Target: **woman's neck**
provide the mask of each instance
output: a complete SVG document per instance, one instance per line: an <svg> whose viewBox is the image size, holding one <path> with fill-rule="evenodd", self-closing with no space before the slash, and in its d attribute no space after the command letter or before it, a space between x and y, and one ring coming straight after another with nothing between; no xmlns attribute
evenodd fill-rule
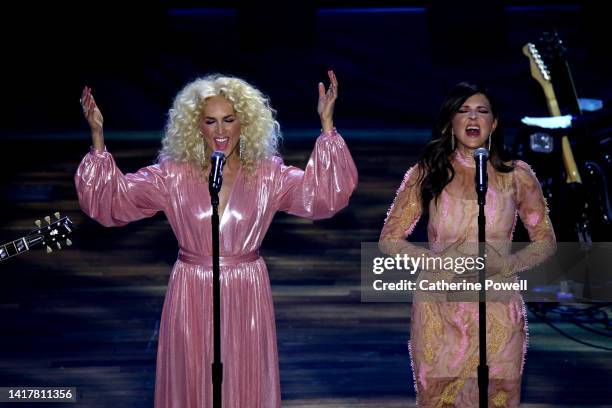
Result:
<svg viewBox="0 0 612 408"><path fill-rule="evenodd" d="M455 153L455 157L458 162L467 167L475 167L475 163L473 158L473 154L475 150L461 146L457 146Z"/></svg>
<svg viewBox="0 0 612 408"><path fill-rule="evenodd" d="M233 150L229 153L226 159L225 168L226 171L232 173L236 171L240 168L241 164L239 150L239 146L237 143Z"/></svg>
<svg viewBox="0 0 612 408"><path fill-rule="evenodd" d="M456 150L460 152L464 157L469 157L469 158L473 157L473 155L476 149L474 148L470 148L465 146L459 145Z"/></svg>
<svg viewBox="0 0 612 408"><path fill-rule="evenodd" d="M236 172L240 168L241 164L239 157L235 159L231 158L226 162L224 170L226 172L232 173Z"/></svg>

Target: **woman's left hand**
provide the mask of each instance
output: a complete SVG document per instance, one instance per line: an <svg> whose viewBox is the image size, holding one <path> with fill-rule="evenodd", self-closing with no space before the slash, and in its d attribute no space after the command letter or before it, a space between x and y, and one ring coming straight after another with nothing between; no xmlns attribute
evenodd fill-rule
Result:
<svg viewBox="0 0 612 408"><path fill-rule="evenodd" d="M333 122L333 114L335 102L337 98L338 88L338 82L334 73L333 70L329 70L328 75L330 79L330 85L326 92L323 82L319 83L318 87L319 93L318 105L317 110L321 120L322 128L324 132L330 131L334 127Z"/></svg>
<svg viewBox="0 0 612 408"><path fill-rule="evenodd" d="M485 246L486 262L486 279L503 279L509 270L509 259L510 255L501 255L497 249L492 245L486 242ZM461 275L461 277L476 282L478 279L479 273L477 269L473 269Z"/></svg>
<svg viewBox="0 0 612 408"><path fill-rule="evenodd" d="M497 249L492 245L486 242L486 260L487 278L494 277L503 279L509 276L506 275L510 272L510 264L509 260L512 255L501 255Z"/></svg>

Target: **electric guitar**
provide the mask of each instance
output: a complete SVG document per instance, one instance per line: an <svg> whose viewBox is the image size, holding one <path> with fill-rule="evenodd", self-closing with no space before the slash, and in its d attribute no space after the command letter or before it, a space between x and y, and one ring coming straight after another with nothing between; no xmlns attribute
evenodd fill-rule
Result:
<svg viewBox="0 0 612 408"><path fill-rule="evenodd" d="M545 96L548 109L551 116L561 116L561 112L559 106L552 83L552 77L549 69L541 54L533 43L527 43L522 49L524 54L529 58L531 75L541 86ZM582 179L575 161L569 140L567 135L563 135L561 140L562 146L562 153L563 161L566 172L566 183L582 183Z"/></svg>
<svg viewBox="0 0 612 408"><path fill-rule="evenodd" d="M573 217L575 232L578 236L578 241L583 245L589 248L592 244L592 234L588 211L589 204L584 200L585 194L582 178L575 160L568 136L564 134L561 138L562 159L566 175L565 184L571 202L569 206ZM543 90L550 116L561 116L561 112L552 82L553 77L546 61L556 57L561 59L563 48L562 44L556 33L552 36L546 32L544 36L540 41L541 46L547 48L541 51L532 43L528 43L522 48L523 54L529 58L531 75L540 85ZM546 56L542 55L542 51L546 51ZM556 52L557 56L550 56ZM564 62L566 69L568 63Z"/></svg>
<svg viewBox="0 0 612 408"><path fill-rule="evenodd" d="M32 230L29 234L16 240L0 245L0 263L17 255L24 253L37 246L41 245L45 247L48 254L55 250L60 250L64 247L73 245L69 237L72 233L74 228L73 224L67 216L61 217L59 212L54 213L55 220L51 223L51 217L48 216L44 218L47 224L43 226L40 220L35 221L37 229Z"/></svg>

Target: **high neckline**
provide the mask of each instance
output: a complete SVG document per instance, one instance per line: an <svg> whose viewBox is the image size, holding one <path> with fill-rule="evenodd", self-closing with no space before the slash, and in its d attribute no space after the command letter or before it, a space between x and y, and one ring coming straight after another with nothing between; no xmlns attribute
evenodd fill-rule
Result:
<svg viewBox="0 0 612 408"><path fill-rule="evenodd" d="M454 153L454 157L457 162L466 167L475 168L475 162L473 158L474 157L466 156L461 150L457 148Z"/></svg>

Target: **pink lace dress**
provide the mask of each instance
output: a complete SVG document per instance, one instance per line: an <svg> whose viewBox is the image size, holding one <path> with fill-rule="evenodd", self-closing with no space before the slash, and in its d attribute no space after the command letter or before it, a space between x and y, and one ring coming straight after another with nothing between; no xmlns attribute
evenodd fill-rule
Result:
<svg viewBox="0 0 612 408"><path fill-rule="evenodd" d="M419 407L478 407L477 367L478 363L478 303L473 301L451 301L448 293L438 294L416 293L411 312L411 330L409 348ZM399 254L439 256L450 244L463 240L476 249L478 240L478 208L474 186L474 160L455 152L451 158L456 177L442 191L436 206L432 201L429 207L428 250L406 241L421 216L420 188L418 184L419 168L415 166L408 170L386 219L381 235L380 249L389 254ZM511 280L517 280L516 274L540 263L552 254L556 247L555 235L548 216L546 203L535 175L526 163L517 160L511 173L498 173L489 163L488 168L489 185L485 205L487 243L496 248L506 259L504 274ZM487 301L487 359L490 372L489 407L517 407L520 400L520 388L527 343L527 323L524 303L518 291L501 301ZM532 243L520 251L510 255L512 238L518 214L526 228Z"/></svg>
<svg viewBox="0 0 612 408"><path fill-rule="evenodd" d="M305 171L284 164L278 156L263 161L251 177L238 172L227 205L220 219L220 235L222 319L223 406L227 408L281 407L274 310L266 265L258 250L275 213L281 211L313 219L328 218L346 206L357 183L357 171L345 142L336 131L321 134L318 139ZM166 158L133 174L123 174L116 165L110 153L92 150L83 159L76 173L75 180L80 205L84 212L105 226L120 226L164 211L180 246L179 256L172 270L162 313L158 346L155 397L155 408L193 408L212 407L212 388L211 367L213 356L211 229L211 208L208 185L189 164L175 162Z"/></svg>

